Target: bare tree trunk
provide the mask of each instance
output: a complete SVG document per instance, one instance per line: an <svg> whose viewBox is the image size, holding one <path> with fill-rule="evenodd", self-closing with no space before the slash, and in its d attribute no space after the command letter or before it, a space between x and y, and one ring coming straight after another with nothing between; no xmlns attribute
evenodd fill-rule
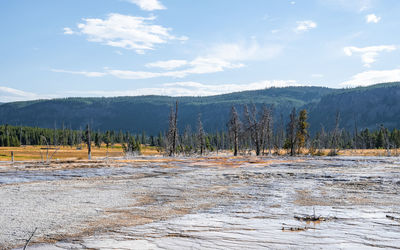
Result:
<svg viewBox="0 0 400 250"><path fill-rule="evenodd" d="M228 123L228 127L230 136L232 141L233 141L234 151L234 156L237 156L238 155L239 147L239 136L240 132L241 124L238 113L237 112L234 106L232 106L231 111L231 117Z"/></svg>
<svg viewBox="0 0 400 250"><path fill-rule="evenodd" d="M87 139L88 153L88 160L91 160L91 135L90 126L91 125L87 124L87 132L86 130L87 135Z"/></svg>
<svg viewBox="0 0 400 250"><path fill-rule="evenodd" d="M178 101L176 101L175 110L175 112L171 106L171 109L169 119L169 129L167 135L167 140L166 149L169 156L172 156L176 154L177 142L178 138L177 123L178 105Z"/></svg>
<svg viewBox="0 0 400 250"><path fill-rule="evenodd" d="M203 155L205 149L204 132L203 126L201 120L201 114L199 114L198 117L198 135L197 133L198 139L198 144L200 151L200 155Z"/></svg>
<svg viewBox="0 0 400 250"><path fill-rule="evenodd" d="M335 128L333 132L331 144L331 152L329 153L332 157L333 156L337 155L337 149L339 142L339 130L340 112L338 111L337 110L335 124Z"/></svg>
<svg viewBox="0 0 400 250"><path fill-rule="evenodd" d="M388 136L387 131L384 127L382 123L381 128L381 130L384 136L385 147L386 147L387 152L387 156L389 157L391 156L390 147L389 137Z"/></svg>
<svg viewBox="0 0 400 250"><path fill-rule="evenodd" d="M246 129L250 134L251 139L253 144L254 144L256 152L256 155L259 156L261 152L261 148L263 144L262 139L263 141L263 127L262 120L258 121L257 117L257 113L256 106L253 104L251 112L250 113L246 104L244 107L244 114L246 121Z"/></svg>
<svg viewBox="0 0 400 250"><path fill-rule="evenodd" d="M173 150L174 154L176 153L177 141L177 122L178 106L178 101L176 101L175 110L174 122L173 139Z"/></svg>
<svg viewBox="0 0 400 250"><path fill-rule="evenodd" d="M297 119L296 110L294 107L290 115L290 120L287 127L287 134L288 138L287 139L289 143L290 149L290 155L293 156L295 155L296 137Z"/></svg>

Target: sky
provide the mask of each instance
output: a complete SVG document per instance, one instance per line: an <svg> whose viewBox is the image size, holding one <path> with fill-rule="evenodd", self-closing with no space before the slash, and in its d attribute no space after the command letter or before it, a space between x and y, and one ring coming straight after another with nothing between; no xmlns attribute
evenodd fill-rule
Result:
<svg viewBox="0 0 400 250"><path fill-rule="evenodd" d="M0 4L0 102L79 96L134 96L139 95L206 96L238 91L290 86L321 86L340 88L371 85L375 83L400 81L400 1L395 0L77 0L2 0Z"/></svg>

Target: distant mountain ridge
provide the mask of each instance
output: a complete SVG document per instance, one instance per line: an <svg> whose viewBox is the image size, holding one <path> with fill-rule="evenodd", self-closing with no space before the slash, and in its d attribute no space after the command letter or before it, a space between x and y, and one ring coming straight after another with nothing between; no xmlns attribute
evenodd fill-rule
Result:
<svg viewBox="0 0 400 250"><path fill-rule="evenodd" d="M352 130L356 127L361 128L377 129L381 124L388 128L400 128L400 81L393 83L378 84L366 87L361 87L349 89L340 89L324 96L320 100L317 105L313 105L310 111L310 122L314 127L318 127L318 124L323 125L327 128L333 128L336 112L340 112L340 123L341 127Z"/></svg>
<svg viewBox="0 0 400 250"><path fill-rule="evenodd" d="M87 123L91 124L94 130L120 130L138 133L144 131L148 134L156 134L167 129L169 109L177 99L179 103L179 128L181 133L188 124L194 132L196 126L197 116L201 112L204 127L209 133L218 130L225 130L231 106L235 105L240 112L243 104L254 104L260 107L264 104L274 106L274 119L277 124L281 113L286 118L293 107L297 109L306 108L309 112L309 119L312 131L318 130L322 125L327 128L333 127L336 112L339 111L341 115L341 126L347 129L353 129L356 120L359 128L376 128L377 124L383 123L388 127L400 127L400 83L387 83L374 85L369 87L348 89L334 89L323 87L296 87L272 88L260 90L239 92L214 96L200 97L137 96L131 97L116 97L106 98L102 97L78 98L71 98L5 103L0 106L0 123L5 124L34 126L50 128L63 126L74 129L84 128Z"/></svg>

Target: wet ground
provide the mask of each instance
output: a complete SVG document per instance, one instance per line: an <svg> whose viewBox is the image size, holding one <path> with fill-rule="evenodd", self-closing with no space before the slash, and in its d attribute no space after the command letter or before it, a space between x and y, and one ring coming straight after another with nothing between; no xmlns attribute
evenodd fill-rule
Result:
<svg viewBox="0 0 400 250"><path fill-rule="evenodd" d="M0 243L5 247L22 246L34 228L39 227L28 249L244 249L270 248L275 249L337 249L400 248L400 158L370 157L325 157L321 158L260 158L240 159L218 158L182 159L163 161L148 160L100 167L61 169L31 169L6 167L0 173L0 197L1 201L0 230ZM323 220L309 221L300 219L308 217L324 218Z"/></svg>

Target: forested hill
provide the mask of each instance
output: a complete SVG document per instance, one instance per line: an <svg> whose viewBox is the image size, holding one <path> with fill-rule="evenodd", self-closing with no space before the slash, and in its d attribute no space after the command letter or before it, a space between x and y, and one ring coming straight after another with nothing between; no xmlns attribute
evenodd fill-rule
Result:
<svg viewBox="0 0 400 250"><path fill-rule="evenodd" d="M238 107L243 104L249 103L274 105L276 112L288 114L292 107L300 107L312 102L318 102L321 96L331 93L332 89L316 87L290 87L286 88L275 88L253 91L249 91L206 97L184 97L148 96L101 98L73 98L7 103L0 106L0 123L14 125L22 125L52 128L63 126L74 129L84 128L88 122L92 125L93 129L107 130L106 129L137 132L144 131L148 134L156 134L167 129L168 125L168 115L171 107L177 99L179 103L179 128L181 132L188 124L195 130L198 114L201 113L204 126L207 131L225 130L231 105L235 103Z"/></svg>
<svg viewBox="0 0 400 250"><path fill-rule="evenodd" d="M274 88L252 91L247 91L207 97L181 97L151 96L100 98L71 98L7 103L0 105L0 124L35 126L48 128L63 127L75 129L84 128L87 123L91 124L94 130L120 130L138 133L144 131L148 134L156 134L167 129L169 109L177 99L179 103L179 128L181 132L189 124L195 130L198 113L201 113L204 127L208 131L225 130L231 105L234 104L240 112L243 104L249 104L253 103L259 106L265 104L274 106L275 121L278 121L281 113L286 118L293 107L300 108L307 108L310 112L311 128L319 129L321 123L328 128L334 123L334 117L337 110L341 111L342 125L352 129L354 125L354 115L360 127L374 127L378 124L383 123L389 127L395 126L400 127L400 119L395 120L400 114L400 83L374 85L367 88L343 89L339 90L320 87L296 87Z"/></svg>
<svg viewBox="0 0 400 250"><path fill-rule="evenodd" d="M362 87L350 89L344 89L338 90L323 96L317 105L313 105L310 110L309 119L310 123L314 126L314 131L321 128L321 123L325 128L330 129L335 126L335 120L336 112L340 113L340 127L353 131L357 125L358 129L362 128L377 129L382 124L388 128L400 128L400 82L394 83L379 84L367 87Z"/></svg>

